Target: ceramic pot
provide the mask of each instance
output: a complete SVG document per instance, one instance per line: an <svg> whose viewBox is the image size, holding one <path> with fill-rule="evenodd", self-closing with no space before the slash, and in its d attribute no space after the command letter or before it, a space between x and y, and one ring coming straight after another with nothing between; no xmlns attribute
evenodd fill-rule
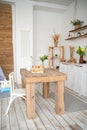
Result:
<svg viewBox="0 0 87 130"><path fill-rule="evenodd" d="M79 63L83 63L83 57L84 56L80 55Z"/></svg>
<svg viewBox="0 0 87 130"><path fill-rule="evenodd" d="M58 45L58 40L54 41L54 47L57 47Z"/></svg>
<svg viewBox="0 0 87 130"><path fill-rule="evenodd" d="M81 25L74 25L75 29L77 29L81 27Z"/></svg>

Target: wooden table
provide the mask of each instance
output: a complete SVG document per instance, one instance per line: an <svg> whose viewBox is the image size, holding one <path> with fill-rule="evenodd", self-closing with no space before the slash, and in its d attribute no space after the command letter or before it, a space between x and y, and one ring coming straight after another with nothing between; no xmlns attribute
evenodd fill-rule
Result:
<svg viewBox="0 0 87 130"><path fill-rule="evenodd" d="M57 71L59 70L53 69L44 69L44 73L32 73L29 71L25 69L22 69L20 70L22 82L22 87L26 87L26 94L27 100L26 98L27 110L27 114L28 118L33 119L35 118L35 83L43 82L43 96L44 98L48 98L49 96L49 82L54 82L56 83L55 88L55 110L57 114L63 114L64 112L64 82L66 79L66 75L64 73Z"/></svg>

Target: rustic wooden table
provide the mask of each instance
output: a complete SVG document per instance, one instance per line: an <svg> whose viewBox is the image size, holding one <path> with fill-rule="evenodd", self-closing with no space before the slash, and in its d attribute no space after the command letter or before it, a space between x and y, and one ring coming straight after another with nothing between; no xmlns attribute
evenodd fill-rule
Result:
<svg viewBox="0 0 87 130"><path fill-rule="evenodd" d="M44 98L48 98L49 96L49 82L54 82L56 83L55 88L55 110L57 114L63 114L64 112L64 82L66 79L66 75L64 73L57 71L59 70L53 69L46 69L48 68L44 69L44 73L30 73L32 72L25 69L22 69L20 70L22 82L22 87L26 87L26 94L27 100L26 98L27 110L27 114L28 118L33 119L35 118L35 86L34 88L35 84L36 83L43 82L43 96Z"/></svg>

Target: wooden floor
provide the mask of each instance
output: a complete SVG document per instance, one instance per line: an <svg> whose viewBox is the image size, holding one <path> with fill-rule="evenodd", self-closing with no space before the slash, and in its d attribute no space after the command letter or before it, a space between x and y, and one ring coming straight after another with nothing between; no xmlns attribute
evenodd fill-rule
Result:
<svg viewBox="0 0 87 130"><path fill-rule="evenodd" d="M53 94L51 94L52 93L50 89L50 99L44 99L42 96L42 87L39 86L38 88L36 85L36 118L32 120L33 119L27 119L26 112L26 101L25 101L21 99L16 99L13 103L8 114L9 115L4 115L4 114L6 110L9 99L10 98L6 98L0 99L0 130L87 130L87 110L79 112L67 113L64 114L60 116L55 113L55 109L54 100Z"/></svg>

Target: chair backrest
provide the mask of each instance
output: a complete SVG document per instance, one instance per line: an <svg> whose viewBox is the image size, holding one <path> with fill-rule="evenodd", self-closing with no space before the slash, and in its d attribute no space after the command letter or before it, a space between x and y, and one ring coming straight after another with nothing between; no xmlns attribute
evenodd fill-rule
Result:
<svg viewBox="0 0 87 130"><path fill-rule="evenodd" d="M10 90L11 94L14 89L14 83L15 81L14 76L14 72L11 72L9 75L9 82Z"/></svg>

